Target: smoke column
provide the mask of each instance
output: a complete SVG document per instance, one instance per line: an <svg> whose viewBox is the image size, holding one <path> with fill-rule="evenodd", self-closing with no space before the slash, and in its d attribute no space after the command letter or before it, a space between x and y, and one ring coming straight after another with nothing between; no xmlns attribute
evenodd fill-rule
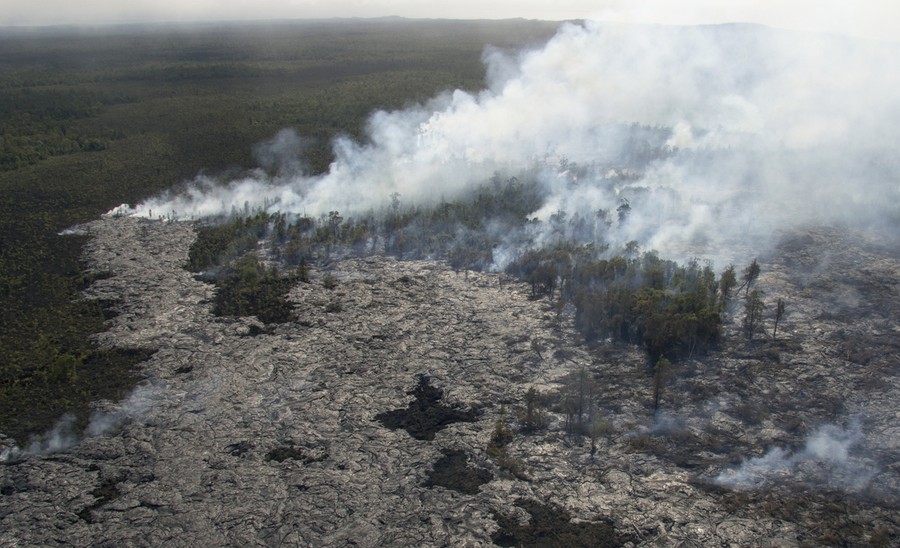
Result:
<svg viewBox="0 0 900 548"><path fill-rule="evenodd" d="M346 216L386 207L394 193L400 193L404 203L424 205L461 196L497 173L509 176L536 167L549 197L532 216L544 222L556 211L582 215L611 210L627 199L633 212L611 237L614 244L633 240L666 254L715 256L736 243L759 248L778 230L805 223L844 223L896 234L900 213L900 164L895 153L900 142L900 55L892 44L821 35L783 32L751 24L688 27L620 26L589 22L582 25L567 24L542 48L512 55L488 49L484 55L488 87L479 93L447 92L416 108L371 114L363 143L340 137L333 144L335 159L327 173L310 177L289 154L300 154L302 140L287 132L255 150L263 166L268 168L228 182L199 177L185 187L139 204L130 214L199 218L251 207L314 216L337 210Z"/></svg>

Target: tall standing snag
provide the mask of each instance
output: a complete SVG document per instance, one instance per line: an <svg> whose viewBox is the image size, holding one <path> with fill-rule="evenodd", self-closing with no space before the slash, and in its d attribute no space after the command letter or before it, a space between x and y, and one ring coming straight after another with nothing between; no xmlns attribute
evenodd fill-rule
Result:
<svg viewBox="0 0 900 548"><path fill-rule="evenodd" d="M656 417L659 407L663 390L671 375L672 364L667 358L661 357L654 366L653 374L653 412Z"/></svg>
<svg viewBox="0 0 900 548"><path fill-rule="evenodd" d="M776 340L778 327L780 321L783 317L785 312L785 304L783 299L779 298L777 302L775 316L775 323L773 331L773 341Z"/></svg>

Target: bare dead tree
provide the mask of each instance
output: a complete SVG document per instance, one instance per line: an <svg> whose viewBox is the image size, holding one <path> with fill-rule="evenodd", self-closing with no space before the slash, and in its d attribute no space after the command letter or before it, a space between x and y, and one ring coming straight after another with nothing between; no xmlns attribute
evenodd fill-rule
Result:
<svg viewBox="0 0 900 548"><path fill-rule="evenodd" d="M773 331L773 340L776 340L778 327L780 322L784 315L785 311L785 304L783 299L779 298L777 302L775 314L775 323Z"/></svg>

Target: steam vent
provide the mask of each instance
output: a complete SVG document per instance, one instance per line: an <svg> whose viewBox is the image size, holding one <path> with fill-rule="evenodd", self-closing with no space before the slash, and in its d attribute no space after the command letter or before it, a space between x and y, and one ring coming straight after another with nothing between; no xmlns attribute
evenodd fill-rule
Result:
<svg viewBox="0 0 900 548"><path fill-rule="evenodd" d="M791 310L776 341L749 348L738 335L703 359L685 358L653 413L653 380L640 347L606 342L590 348L547 298L532 299L530 285L496 274L455 272L442 262L369 257L338 260L290 287L294 321L264 326L253 317L217 317L211 313L212 287L183 269L195 232L192 224L110 216L82 227L92 238L86 253L92 270L112 273L86 289L88 299L119 299L118 314L98 342L105 346L155 349L142 370L146 378L125 401L99 406L89 432L58 452L49 439L6 455L0 470L3 545L434 545L737 546L816 545L835 530L851 530L863 542L896 539L898 513L897 336L899 260L888 251L825 229L794 235L765 260L758 283L769 295L789 297ZM568 427L573 422L572 396L589 390L597 420L580 432ZM831 250L826 269L813 269L823 249Z"/></svg>

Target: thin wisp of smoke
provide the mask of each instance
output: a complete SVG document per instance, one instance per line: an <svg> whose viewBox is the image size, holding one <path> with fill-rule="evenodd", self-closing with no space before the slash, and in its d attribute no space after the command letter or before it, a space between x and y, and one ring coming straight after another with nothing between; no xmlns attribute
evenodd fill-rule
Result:
<svg viewBox="0 0 900 548"><path fill-rule="evenodd" d="M549 231L549 218L560 211L585 219L629 202L632 214L603 237L615 247L631 240L674 257L704 256L720 260L734 245L760 249L776 230L803 223L853 223L897 233L900 165L893 154L900 144L900 56L888 45L833 37L784 32L751 25L688 27L622 26L588 22L582 25L566 24L544 47L511 55L489 50L485 53L488 87L479 93L448 92L412 109L371 114L364 143L341 138L333 142L334 162L326 173L310 176L301 168L302 138L287 131L255 149L263 169L227 182L201 177L181 188L119 212L190 220L257 208L315 217L336 210L347 216L385 209L398 193L406 204L426 205L461 197L499 173L507 177L535 169L545 190L543 206L531 213L539 230Z"/></svg>

